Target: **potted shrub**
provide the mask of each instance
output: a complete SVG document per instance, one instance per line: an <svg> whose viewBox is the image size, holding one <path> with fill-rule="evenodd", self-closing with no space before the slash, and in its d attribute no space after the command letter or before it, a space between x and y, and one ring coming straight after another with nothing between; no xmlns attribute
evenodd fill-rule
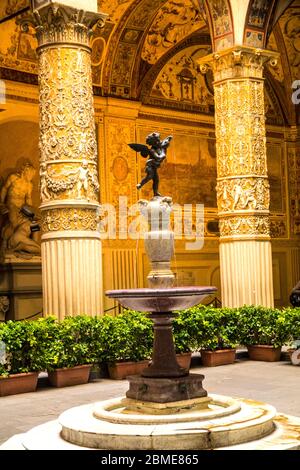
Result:
<svg viewBox="0 0 300 470"><path fill-rule="evenodd" d="M62 387L83 384L88 382L90 372L92 364L96 361L93 345L94 337L95 319L88 317L78 316L76 317L66 317L62 322L53 324L50 335L52 339L48 352L47 361L48 378L51 385L57 387Z"/></svg>
<svg viewBox="0 0 300 470"><path fill-rule="evenodd" d="M189 313L189 309L185 311L179 312L173 322L173 331L175 347L177 361L180 366L188 371L189 371L191 363L191 358L194 344L193 341L193 335L194 327L191 316Z"/></svg>
<svg viewBox="0 0 300 470"><path fill-rule="evenodd" d="M198 306L181 312L174 323L175 329L175 343L178 329L177 326L178 322L183 325L181 336L185 347L191 350L200 350L201 354L202 364L206 366L215 366L233 363L235 359L235 348L238 343L236 322L237 316L237 311L232 309L216 309L212 307Z"/></svg>
<svg viewBox="0 0 300 470"><path fill-rule="evenodd" d="M111 322L109 320L110 329L107 333L106 341L107 349L103 356L108 363L108 367L110 378L119 380L125 378L130 375L140 374L149 364L149 360L151 356L153 339L152 322L145 314L133 311L125 311L120 315L113 318Z"/></svg>
<svg viewBox="0 0 300 470"><path fill-rule="evenodd" d="M2 346L2 352L0 360L0 396L31 392L36 391L39 371L45 369L45 355L44 340L49 324L54 321L50 319L43 319L36 321L26 321L18 322L13 320L1 325L0 330L0 339Z"/></svg>
<svg viewBox="0 0 300 470"><path fill-rule="evenodd" d="M203 319L203 323L202 327L203 331L203 335L198 346L201 350L201 356L202 364L206 367L212 367L234 363L236 354L236 347L239 343L238 326L237 322L238 312L236 309L207 307L202 311Z"/></svg>
<svg viewBox="0 0 300 470"><path fill-rule="evenodd" d="M241 343L247 346L250 359L254 360L272 362L280 360L282 346L290 341L291 337L291 332L289 329L289 323L286 319L286 313L275 308L257 307L253 306L247 307L240 308L240 318L239 322Z"/></svg>

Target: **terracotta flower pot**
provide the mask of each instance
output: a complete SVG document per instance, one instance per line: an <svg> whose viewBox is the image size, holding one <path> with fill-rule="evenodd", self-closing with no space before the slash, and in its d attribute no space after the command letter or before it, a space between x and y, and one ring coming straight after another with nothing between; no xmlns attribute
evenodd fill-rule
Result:
<svg viewBox="0 0 300 470"><path fill-rule="evenodd" d="M13 374L8 377L0 377L0 397L5 396L24 393L33 392L36 390L38 379L38 372L31 373L27 373Z"/></svg>
<svg viewBox="0 0 300 470"><path fill-rule="evenodd" d="M58 388L88 383L90 371L91 369L91 365L81 365L70 368L63 368L48 372L48 378L51 385Z"/></svg>
<svg viewBox="0 0 300 470"><path fill-rule="evenodd" d="M127 376L132 375L137 375L141 374L144 369L148 367L150 361L146 360L145 361L133 362L118 362L111 364L108 365L109 374L110 378L114 380L118 380L125 379Z"/></svg>
<svg viewBox="0 0 300 470"><path fill-rule="evenodd" d="M273 346L263 345L250 345L252 346L247 346L249 357L252 360L269 362L273 362L280 361L281 353L281 347L274 348Z"/></svg>
<svg viewBox="0 0 300 470"><path fill-rule="evenodd" d="M190 353L184 353L180 354L176 354L176 358L177 362L179 365L181 367L188 370L190 369L191 362L191 358L192 354Z"/></svg>
<svg viewBox="0 0 300 470"><path fill-rule="evenodd" d="M208 367L213 367L217 366L230 364L234 363L235 359L236 351L235 349L228 349L224 350L208 351L202 350L201 353L201 358L203 366Z"/></svg>

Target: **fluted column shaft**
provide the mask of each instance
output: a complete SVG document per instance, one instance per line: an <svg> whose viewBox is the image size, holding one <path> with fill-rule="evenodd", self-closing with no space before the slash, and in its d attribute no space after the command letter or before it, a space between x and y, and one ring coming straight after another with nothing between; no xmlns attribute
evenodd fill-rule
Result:
<svg viewBox="0 0 300 470"><path fill-rule="evenodd" d="M236 47L229 50L204 58L201 62L201 71L206 72L207 66L212 68L214 75L215 109L218 177L217 190L220 227L220 258L221 268L222 302L224 306L233 307L249 304L272 306L274 302L273 291L272 261L269 212L270 194L267 167L263 68L267 61L276 59L276 53L243 47Z"/></svg>
<svg viewBox="0 0 300 470"><path fill-rule="evenodd" d="M44 313L54 315L61 319L66 315L77 315L81 314L94 315L100 314L102 309L102 263L100 234L97 228L97 220L99 205L98 161L93 99L90 39L92 26L100 20L103 24L107 15L96 13L96 2L94 12L87 12L53 1L50 5L34 10L36 31L39 45L38 49L40 97L40 183L42 223L42 256ZM68 0L69 5L79 3Z"/></svg>

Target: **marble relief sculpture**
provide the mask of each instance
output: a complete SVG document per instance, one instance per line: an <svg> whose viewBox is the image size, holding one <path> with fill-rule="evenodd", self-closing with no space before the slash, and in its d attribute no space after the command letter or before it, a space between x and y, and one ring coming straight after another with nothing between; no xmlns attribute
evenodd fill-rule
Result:
<svg viewBox="0 0 300 470"><path fill-rule="evenodd" d="M1 251L1 255L4 256L10 253L25 257L29 257L40 254L40 247L36 233L40 228L34 219L34 213L32 210L32 197L33 185L32 181L35 175L36 170L30 163L26 163L19 172L16 172L8 176L1 190L0 197L0 208L4 221L1 236L2 240Z"/></svg>

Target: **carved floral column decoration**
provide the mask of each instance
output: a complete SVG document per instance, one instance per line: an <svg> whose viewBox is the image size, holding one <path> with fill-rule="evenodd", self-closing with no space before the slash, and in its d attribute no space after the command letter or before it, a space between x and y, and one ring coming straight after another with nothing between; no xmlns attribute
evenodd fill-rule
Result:
<svg viewBox="0 0 300 470"><path fill-rule="evenodd" d="M93 100L90 39L93 26L99 22L104 24L107 15L97 12L97 1L66 0L67 5L56 2L33 2L33 12L39 46L37 50L39 63L40 107L40 183L42 222L42 250L44 313L62 318L66 315L76 315L80 314L95 315L101 312L102 293L101 268L101 242L97 224L97 216L99 205L98 163ZM79 8L87 5L95 11L84 11Z"/></svg>
<svg viewBox="0 0 300 470"><path fill-rule="evenodd" d="M267 168L263 69L266 62L270 61L275 65L277 53L247 47L235 47L230 49L204 58L199 61L202 73L206 73L209 67L213 69L214 77L218 179L217 190L220 230L220 259L221 265L222 299L224 305L232 307L248 304L273 306L273 294L272 259L270 237L270 216L269 211L270 193Z"/></svg>

